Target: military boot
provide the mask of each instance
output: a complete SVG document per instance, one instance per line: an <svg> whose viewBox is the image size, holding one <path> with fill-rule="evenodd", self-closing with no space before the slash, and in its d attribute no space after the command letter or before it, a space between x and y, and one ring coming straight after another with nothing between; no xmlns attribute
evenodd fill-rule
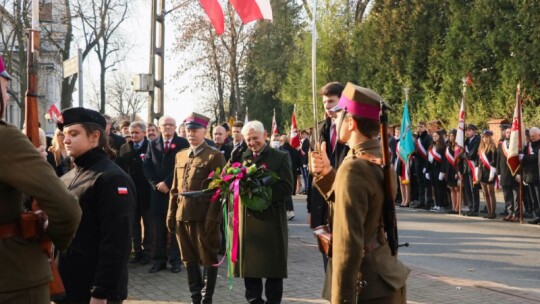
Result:
<svg viewBox="0 0 540 304"><path fill-rule="evenodd" d="M199 264L190 264L186 266L187 271L188 279L189 290L191 294L192 304L200 304L202 299L201 291L203 287L203 283L201 271Z"/></svg>
<svg viewBox="0 0 540 304"><path fill-rule="evenodd" d="M202 294L203 298L202 303L205 304L211 304L212 302L212 298L213 296L216 283L218 271L218 267L209 266L205 266L204 269L204 286L202 290Z"/></svg>

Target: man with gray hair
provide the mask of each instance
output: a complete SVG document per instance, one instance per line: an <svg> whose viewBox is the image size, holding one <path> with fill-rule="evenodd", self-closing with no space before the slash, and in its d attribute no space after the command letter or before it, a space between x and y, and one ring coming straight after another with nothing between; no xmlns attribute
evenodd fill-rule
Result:
<svg viewBox="0 0 540 304"><path fill-rule="evenodd" d="M539 165L538 163L539 159L538 155L540 148L540 128L534 127L529 129L530 141L525 149L522 161L523 171L523 182L528 184L530 201L532 210L535 214L535 219L528 222L531 224L540 224L540 186Z"/></svg>
<svg viewBox="0 0 540 304"><path fill-rule="evenodd" d="M134 121L129 126L129 131L132 140L127 142L121 146L118 154L117 163L132 179L136 187L137 194L133 225L132 246L132 256L129 263L140 263L144 265L150 263L151 247L153 240L153 234L151 221L152 221L150 210L150 196L151 190L150 185L144 176L143 167L143 163L149 142L146 138L146 124L141 121ZM141 219L145 227L143 237L142 234Z"/></svg>
<svg viewBox="0 0 540 304"><path fill-rule="evenodd" d="M167 245L168 233L166 225L166 217L168 209L169 193L173 180L176 153L189 147L189 143L185 138L179 137L176 133L176 122L174 118L170 116L164 116L159 119L160 136L150 142L143 163L143 170L146 178L152 187L151 194L150 211L153 215L154 231L154 240L153 256L154 264L149 271L151 273L166 269L167 257L171 265L171 270L174 274L180 272L181 263L179 250L175 235L170 235L171 243L170 254L167 256Z"/></svg>
<svg viewBox="0 0 540 304"><path fill-rule="evenodd" d="M240 245L240 260L235 265L235 275L244 278L246 299L250 303L264 303L262 297L263 285L262 278L266 278L265 287L266 303L281 303L283 291L283 278L287 278L287 260L288 238L286 212L285 203L290 198L293 188L291 162L288 154L270 147L266 142L267 134L262 123L258 121L250 121L242 129L242 134L249 149L242 156L243 163L247 166L254 164L259 167L265 167L279 176L279 180L271 186L272 193L270 205L267 209L260 211L254 211L242 205L241 214L246 214L241 218Z"/></svg>

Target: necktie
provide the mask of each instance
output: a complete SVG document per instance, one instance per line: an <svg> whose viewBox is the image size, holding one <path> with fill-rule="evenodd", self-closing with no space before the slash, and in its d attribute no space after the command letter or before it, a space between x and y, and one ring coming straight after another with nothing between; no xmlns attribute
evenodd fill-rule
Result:
<svg viewBox="0 0 540 304"><path fill-rule="evenodd" d="M138 150L140 146L139 143L134 143L134 149L137 150Z"/></svg>
<svg viewBox="0 0 540 304"><path fill-rule="evenodd" d="M169 142L167 139L165 142L165 150L164 148L165 153L168 153L169 151Z"/></svg>
<svg viewBox="0 0 540 304"><path fill-rule="evenodd" d="M260 153L253 153L253 160L256 160L259 154Z"/></svg>
<svg viewBox="0 0 540 304"><path fill-rule="evenodd" d="M332 132L331 133L331 140L330 138L331 143L332 153L334 150L336 145L337 139L336 125L334 123L331 128Z"/></svg>

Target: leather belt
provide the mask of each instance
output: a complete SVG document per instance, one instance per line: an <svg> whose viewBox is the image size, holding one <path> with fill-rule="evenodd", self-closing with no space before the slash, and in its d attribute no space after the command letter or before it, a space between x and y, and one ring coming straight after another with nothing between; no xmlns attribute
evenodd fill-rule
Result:
<svg viewBox="0 0 540 304"><path fill-rule="evenodd" d="M20 227L18 223L14 224L1 224L0 227L0 239L16 237L20 237L22 236Z"/></svg>

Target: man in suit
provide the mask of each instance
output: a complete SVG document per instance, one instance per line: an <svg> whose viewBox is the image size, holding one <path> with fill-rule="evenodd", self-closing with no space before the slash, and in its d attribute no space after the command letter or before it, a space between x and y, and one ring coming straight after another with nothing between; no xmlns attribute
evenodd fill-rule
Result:
<svg viewBox="0 0 540 304"><path fill-rule="evenodd" d="M152 188L150 209L153 215L154 231L155 231L153 256L154 264L149 271L152 273L166 269L167 255L167 245L168 233L166 225L166 218L168 207L170 186L172 186L176 153L189 147L189 143L185 138L179 137L176 133L176 122L174 118L166 115L159 119L159 126L161 135L150 143L147 152L143 165L143 170L146 177ZM180 271L180 255L178 246L175 235L171 235L171 242L169 260L171 264L171 270L174 274Z"/></svg>
<svg viewBox="0 0 540 304"><path fill-rule="evenodd" d="M192 303L212 303L212 299L216 282L218 270L218 253L220 246L221 203L212 203L210 197L186 197L179 195L185 192L204 190L203 181L207 179L210 173L219 168L224 169L225 161L223 154L217 149L208 145L204 140L209 117L193 112L185 121L185 125L190 148L179 152L176 156L175 170L167 218L167 226L170 232L175 232L180 248L183 262L187 270L188 284L192 299ZM201 274L200 265L204 266L204 273Z"/></svg>
<svg viewBox="0 0 540 304"><path fill-rule="evenodd" d="M232 127L232 135L233 139L231 143L232 147L231 156L229 163L242 162L242 157L244 153L248 148L246 143L241 132L244 125L244 123L240 121L236 121Z"/></svg>
<svg viewBox="0 0 540 304"><path fill-rule="evenodd" d="M296 194L296 188L298 177L301 173L302 162L301 157L301 153L297 150L292 147L289 142L289 137L286 135L280 135L279 138L279 142L280 144L279 149L288 153L291 159L291 165L293 177L293 190L291 194L294 195ZM287 200L286 208L287 212L287 219L291 220L295 217L294 212L294 207L292 197Z"/></svg>
<svg viewBox="0 0 540 304"><path fill-rule="evenodd" d="M262 123L258 121L250 121L242 129L242 133L249 148L243 155L243 163L247 166L254 164L258 166L264 166L278 175L279 180L271 186L272 190L272 196L270 205L267 209L260 211L253 211L242 205L240 212L240 259L235 268L235 275L244 278L246 299L250 303L281 303L283 291L283 278L287 278L287 261L288 239L287 223L285 205L286 200L290 197L293 189L290 159L287 153L271 148L266 142L267 134ZM262 300L263 286L262 278L266 278L265 287L266 302Z"/></svg>
<svg viewBox="0 0 540 304"><path fill-rule="evenodd" d="M503 131L505 135L503 141L498 144L496 166L497 173L499 177L499 181L501 185L505 203L505 207L507 215L503 220L508 221L519 221L519 196L519 185L516 180L516 176L512 174L507 163L507 158L509 151L509 140L511 133L511 128L509 125L505 125Z"/></svg>
<svg viewBox="0 0 540 304"><path fill-rule="evenodd" d="M337 115L332 110L338 103L344 88L343 84L336 82L330 82L321 88L320 93L325 111L325 120L318 125L318 130L319 138L314 138L314 132L312 132L312 141L313 146L317 145L317 139L319 144L326 141L326 152L329 157L332 167L337 169L346 155L349 149L347 146L337 140L337 134L335 122ZM311 228L315 228L319 226L328 224L328 204L324 198L312 184L313 175L309 176L307 190L307 198L308 222ZM323 253L323 262L324 268L326 271L327 258Z"/></svg>
<svg viewBox="0 0 540 304"><path fill-rule="evenodd" d="M349 143L351 150L337 171L333 169L323 147L322 152L313 154L310 167L317 176L314 181L320 191L329 202L333 217L332 224L333 242L332 257L325 285L325 291L331 286L331 294L326 293L325 298L333 303L406 303L406 281L409 271L391 252L381 222L383 222L384 188L384 176L380 166L370 160L381 158L381 146L377 138L379 127L379 113L381 97L371 90L348 83L344 90L336 111L342 111L337 121L338 141Z"/></svg>
<svg viewBox="0 0 540 304"><path fill-rule="evenodd" d="M140 263L144 265L150 262L151 247L153 242L152 217L150 210L151 188L143 172L143 162L146 156L149 141L146 138L146 126L144 122L140 121L130 123L129 130L132 140L122 145L118 154L117 162L120 166L133 180L137 191L137 203L135 209L133 231L133 256L129 263ZM143 236L142 234L141 219L145 227Z"/></svg>
<svg viewBox="0 0 540 304"><path fill-rule="evenodd" d="M158 129L156 125L152 123L148 123L147 129L146 136L149 141L153 141L155 139L160 135Z"/></svg>
<svg viewBox="0 0 540 304"><path fill-rule="evenodd" d="M416 150L415 151L414 161L417 178L417 186L419 198L419 203L411 205L414 208L422 208L428 210L433 206L433 195L431 183L429 179L428 164L428 152L432 142L432 138L427 131L425 122L422 121L418 122L417 129L418 137L415 141Z"/></svg>
<svg viewBox="0 0 540 304"><path fill-rule="evenodd" d="M228 134L226 129L221 125L219 125L214 128L213 133L213 138L215 145L216 148L223 154L226 161L230 160L232 150L232 146L228 144L227 143Z"/></svg>
<svg viewBox="0 0 540 304"><path fill-rule="evenodd" d="M478 150L481 140L480 135L476 134L478 128L473 124L469 124L466 128L465 134L466 138L464 143L465 149L463 156L462 169L464 190L465 198L469 208L469 211L465 214L468 216L478 216L480 200L480 193L479 195L480 185L476 175L475 168L478 162Z"/></svg>
<svg viewBox="0 0 540 304"><path fill-rule="evenodd" d="M302 178L301 182L302 188L300 192L300 194L307 194L308 177L309 173L307 169L308 159L309 152L310 148L309 134L306 130L302 130L301 133L301 151L302 169L301 167Z"/></svg>
<svg viewBox="0 0 540 304"><path fill-rule="evenodd" d="M529 128L530 141L526 147L524 153L522 160L523 172L523 182L528 184L530 201L531 201L531 209L536 214L535 218L527 223L532 224L540 224L540 187L539 164L539 159L538 155L540 148L540 129L536 127Z"/></svg>
<svg viewBox="0 0 540 304"><path fill-rule="evenodd" d="M51 279L51 270L48 260L34 239L24 240L21 234L20 225L20 218L23 207L23 197L28 194L35 199L41 208L48 216L48 223L46 234L60 251L67 248L76 233L81 217L81 211L77 199L59 179L53 169L25 136L16 128L4 122L3 117L9 98L7 87L10 76L5 69L2 57L0 57L0 151L2 155L0 162L0 271L0 303L34 303L41 304L50 303L49 288L48 284Z"/></svg>

